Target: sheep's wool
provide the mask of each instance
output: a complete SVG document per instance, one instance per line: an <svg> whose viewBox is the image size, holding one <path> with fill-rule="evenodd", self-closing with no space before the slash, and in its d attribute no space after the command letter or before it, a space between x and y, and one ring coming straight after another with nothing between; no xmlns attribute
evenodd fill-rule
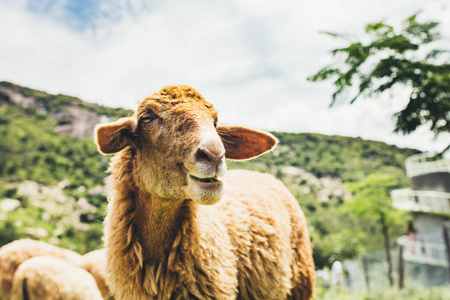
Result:
<svg viewBox="0 0 450 300"><path fill-rule="evenodd" d="M270 175L246 171L229 171L223 178L225 188L222 198L216 205L204 206L188 196L186 190L190 159L195 159L195 148L199 141L198 133L204 126L216 126L218 112L193 89L185 86L169 86L142 101L133 117L99 127L97 131L97 142L102 153L115 153L110 168L112 182L105 225L105 239L107 254L108 283L116 299L309 299L313 296L314 276L314 266L305 218L297 202L282 183ZM255 138L249 139L236 134L231 138L244 138L233 145L245 148L246 143L252 142L254 146L248 153L262 153L274 145L264 146L259 151L258 140L263 133L255 132ZM148 114L155 113L154 120L142 124L141 117ZM263 139L276 141L267 134ZM240 149L232 154L239 158Z"/></svg>

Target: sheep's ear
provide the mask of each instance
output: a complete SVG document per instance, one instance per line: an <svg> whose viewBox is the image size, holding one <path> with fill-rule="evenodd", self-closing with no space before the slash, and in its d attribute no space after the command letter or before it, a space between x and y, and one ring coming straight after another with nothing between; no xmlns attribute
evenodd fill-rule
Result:
<svg viewBox="0 0 450 300"><path fill-rule="evenodd" d="M95 130L95 140L98 147L99 152L103 154L110 154L115 153L123 149L127 146L132 145L135 135L136 127L137 127L135 119L131 117L127 118L121 118L115 122L103 125L98 125Z"/></svg>
<svg viewBox="0 0 450 300"><path fill-rule="evenodd" d="M227 159L238 160L243 160L256 157L272 149L276 145L278 141L272 134L243 127L237 126L218 126L217 131L224 145L226 152L225 156Z"/></svg>

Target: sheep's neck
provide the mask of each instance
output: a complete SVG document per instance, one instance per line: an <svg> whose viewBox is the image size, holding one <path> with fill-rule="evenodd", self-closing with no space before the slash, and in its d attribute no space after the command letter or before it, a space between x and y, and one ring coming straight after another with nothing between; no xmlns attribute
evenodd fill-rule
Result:
<svg viewBox="0 0 450 300"><path fill-rule="evenodd" d="M173 246L175 238L181 229L182 223L188 221L192 227L195 213L196 205L192 200L173 200L169 201L147 193L140 193L136 203L135 219L136 233L138 240L142 247L142 253L145 261L158 261L163 259Z"/></svg>

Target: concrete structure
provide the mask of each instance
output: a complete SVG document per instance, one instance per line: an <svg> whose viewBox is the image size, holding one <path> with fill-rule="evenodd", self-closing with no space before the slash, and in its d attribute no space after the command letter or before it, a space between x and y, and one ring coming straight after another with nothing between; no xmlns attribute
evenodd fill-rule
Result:
<svg viewBox="0 0 450 300"><path fill-rule="evenodd" d="M428 153L424 153L409 157L405 162L407 175L411 180L411 188L396 190L392 191L393 207L412 212L414 217L414 226L415 232L411 232L406 236L401 237L396 241L404 247L403 257L405 261L412 262L417 264L415 275L419 280L426 279L426 284L431 285L440 285L448 283L448 273L449 261L447 255L447 249L444 241L443 230L444 224L450 223L450 159L437 159L432 155Z"/></svg>

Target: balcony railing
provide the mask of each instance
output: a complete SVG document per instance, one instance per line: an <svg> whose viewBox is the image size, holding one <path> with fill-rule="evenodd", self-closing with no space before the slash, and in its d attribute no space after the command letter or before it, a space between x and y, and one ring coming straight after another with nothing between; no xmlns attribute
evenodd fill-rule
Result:
<svg viewBox="0 0 450 300"><path fill-rule="evenodd" d="M408 177L412 177L424 174L439 172L450 172L450 159L430 160L434 155L430 153L423 153L414 155L407 158L405 162L406 170Z"/></svg>
<svg viewBox="0 0 450 300"><path fill-rule="evenodd" d="M421 212L432 213L444 215L450 215L450 193L443 192L431 191L413 190L408 188L408 189L393 190L391 193L391 196L393 200L393 206L398 209Z"/></svg>
<svg viewBox="0 0 450 300"><path fill-rule="evenodd" d="M397 239L397 243L403 246L403 258L405 261L416 262L416 263L433 265L447 267L448 263L446 251L444 243L434 243L422 240L408 240L407 236L402 236Z"/></svg>

